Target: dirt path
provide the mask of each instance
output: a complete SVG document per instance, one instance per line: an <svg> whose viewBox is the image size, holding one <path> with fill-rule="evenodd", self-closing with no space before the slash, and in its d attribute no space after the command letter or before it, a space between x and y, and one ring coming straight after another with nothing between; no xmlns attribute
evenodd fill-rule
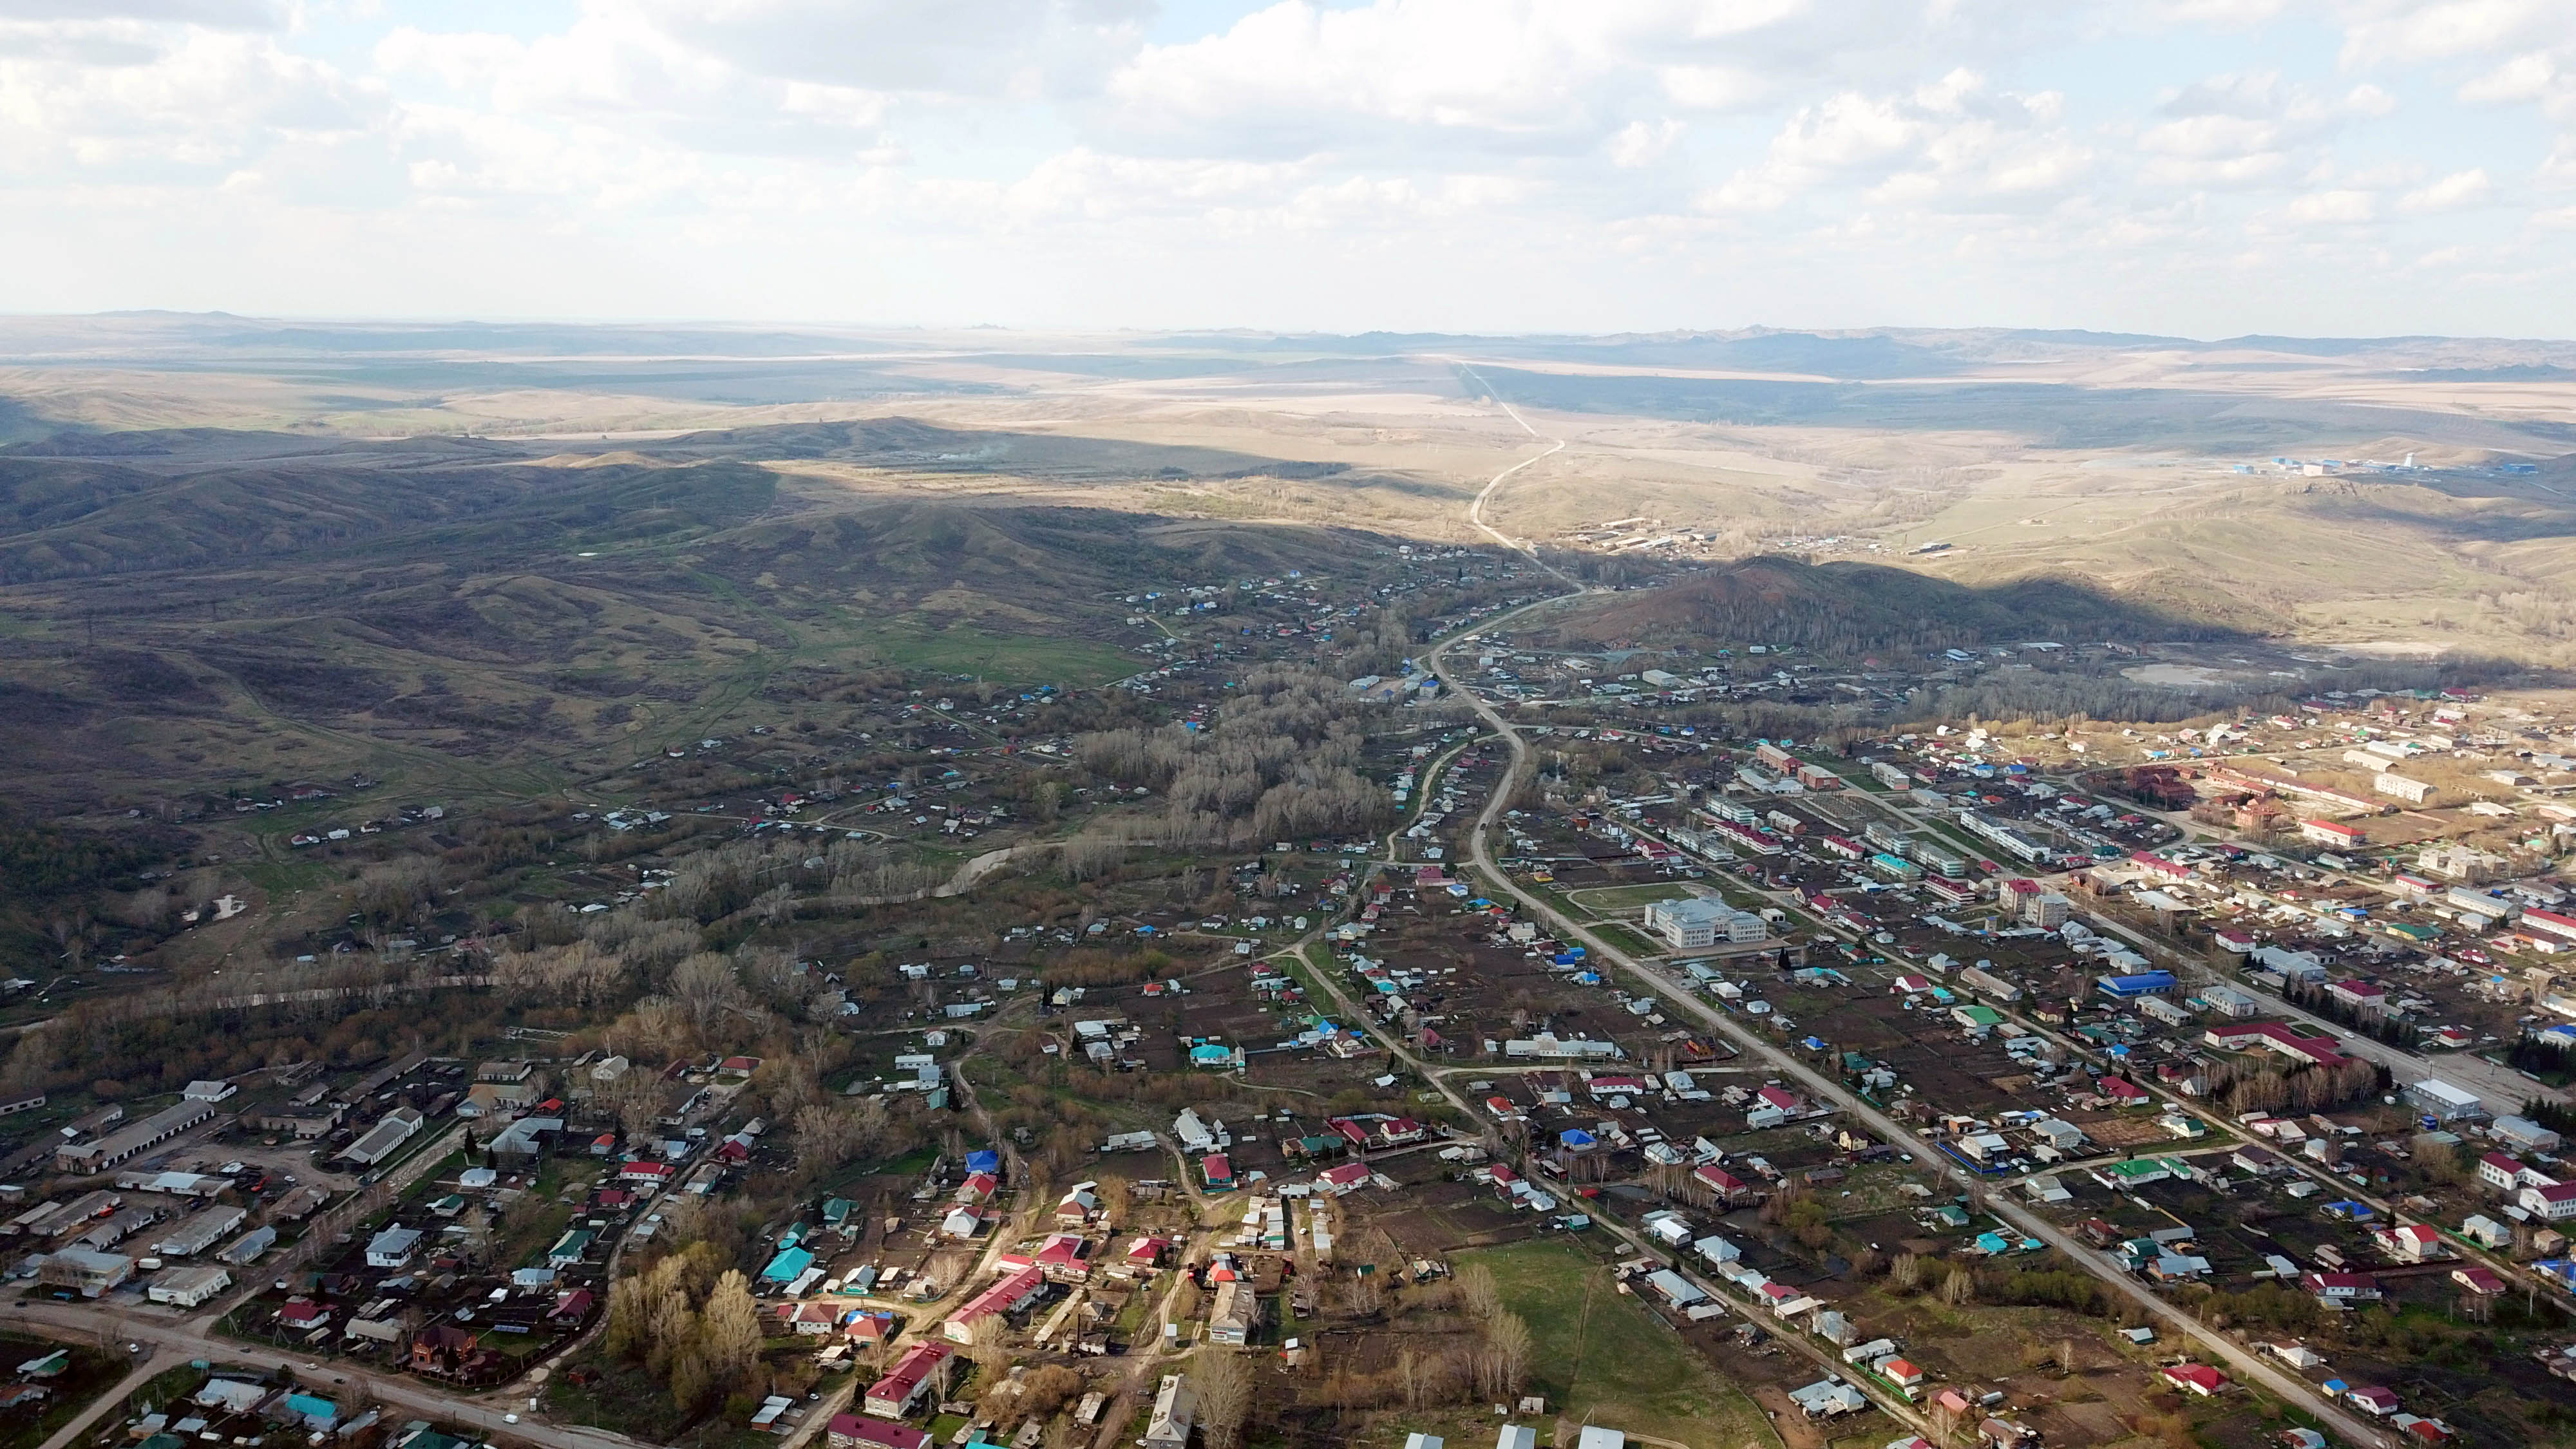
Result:
<svg viewBox="0 0 2576 1449"><path fill-rule="evenodd" d="M81 1440L82 1436L105 1415L122 1406L128 1397L150 1380L156 1372L152 1365L155 1354L147 1353L140 1356L129 1374L59 1429L43 1443L40 1449L65 1449Z"/></svg>

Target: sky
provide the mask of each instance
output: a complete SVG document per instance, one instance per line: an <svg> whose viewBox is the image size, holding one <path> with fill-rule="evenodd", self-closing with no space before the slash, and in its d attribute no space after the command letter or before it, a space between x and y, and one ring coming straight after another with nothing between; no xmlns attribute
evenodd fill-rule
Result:
<svg viewBox="0 0 2576 1449"><path fill-rule="evenodd" d="M813 0L0 0L0 311L218 310L279 316L766 320L882 325L1600 333L1734 327L2035 326L2188 334L2576 336L2576 0Z"/></svg>

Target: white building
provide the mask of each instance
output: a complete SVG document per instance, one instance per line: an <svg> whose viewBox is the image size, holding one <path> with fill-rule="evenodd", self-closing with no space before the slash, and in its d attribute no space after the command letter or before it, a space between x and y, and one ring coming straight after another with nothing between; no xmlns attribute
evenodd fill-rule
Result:
<svg viewBox="0 0 2576 1449"><path fill-rule="evenodd" d="M400 1269L409 1263L423 1235L420 1231L396 1226L386 1227L371 1239L365 1252L368 1266L377 1268Z"/></svg>
<svg viewBox="0 0 2576 1449"><path fill-rule="evenodd" d="M2444 1121L2484 1115L2483 1103L2477 1096L2439 1079L2429 1078L2404 1087L2404 1095L2408 1101L2426 1113Z"/></svg>
<svg viewBox="0 0 2576 1449"><path fill-rule="evenodd" d="M213 1265L191 1265L171 1269L158 1276L146 1289L149 1301L187 1308L196 1308L228 1288L232 1281L230 1273L222 1267Z"/></svg>
<svg viewBox="0 0 2576 1449"><path fill-rule="evenodd" d="M1722 943L1757 943L1767 937L1768 925L1757 915L1738 911L1718 899L1692 898L1683 900L1651 903L1646 907L1644 924L1675 949L1699 949Z"/></svg>
<svg viewBox="0 0 2576 1449"><path fill-rule="evenodd" d="M1146 1449L1186 1449L1195 1423L1195 1395L1181 1373L1163 1377L1142 1442Z"/></svg>

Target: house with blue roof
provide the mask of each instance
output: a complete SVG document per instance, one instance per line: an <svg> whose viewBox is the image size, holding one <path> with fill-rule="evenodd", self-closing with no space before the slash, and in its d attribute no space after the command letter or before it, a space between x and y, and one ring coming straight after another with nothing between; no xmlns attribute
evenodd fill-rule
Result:
<svg viewBox="0 0 2576 1449"><path fill-rule="evenodd" d="M792 1282L812 1266L815 1257L811 1252L801 1248L790 1248L778 1253L763 1270L761 1275L764 1281L779 1283Z"/></svg>
<svg viewBox="0 0 2576 1449"><path fill-rule="evenodd" d="M287 1394L283 1402L283 1411L287 1416L298 1419L308 1428L317 1431L328 1431L336 1423L338 1411L335 1403L329 1399L301 1392Z"/></svg>

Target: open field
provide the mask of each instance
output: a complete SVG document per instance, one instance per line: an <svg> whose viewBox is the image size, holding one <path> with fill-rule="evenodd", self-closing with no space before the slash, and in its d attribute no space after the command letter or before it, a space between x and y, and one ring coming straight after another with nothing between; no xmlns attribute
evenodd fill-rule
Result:
<svg viewBox="0 0 2576 1449"><path fill-rule="evenodd" d="M1635 909L1654 903L1687 899L1694 893L1683 885L1658 883L1630 886L1595 888L1570 892L1566 898L1570 904L1588 912L1606 914Z"/></svg>
<svg viewBox="0 0 2576 1449"><path fill-rule="evenodd" d="M1536 1343L1534 1392L1544 1393L1559 1419L1615 1424L1631 1432L1692 1444L1754 1444L1773 1442L1758 1406L1711 1371L1673 1331L1630 1295L1617 1292L1602 1261L1574 1243L1536 1242L1480 1251L1463 1259L1492 1269L1508 1307L1529 1322Z"/></svg>

